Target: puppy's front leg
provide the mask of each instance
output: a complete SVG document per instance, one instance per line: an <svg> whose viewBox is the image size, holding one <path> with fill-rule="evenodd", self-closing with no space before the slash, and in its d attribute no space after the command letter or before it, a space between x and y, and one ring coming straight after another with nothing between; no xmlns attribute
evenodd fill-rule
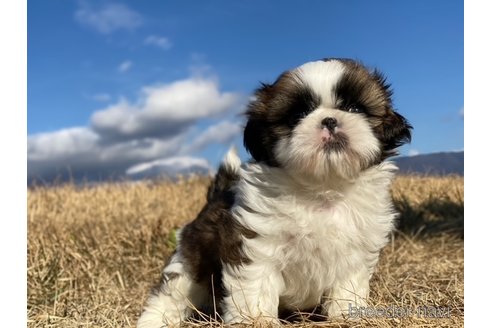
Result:
<svg viewBox="0 0 492 328"><path fill-rule="evenodd" d="M226 291L226 295L223 300L223 318L226 323L250 323L257 320L278 323L278 318L279 295L284 283L281 274L275 271L273 267L267 264L257 264L253 263L240 266L235 266L225 265L223 269L223 284Z"/></svg>
<svg viewBox="0 0 492 328"><path fill-rule="evenodd" d="M354 309L358 307L365 307L369 293L369 288L370 272L364 268L359 268L359 270L352 272L342 279L335 281L335 283L330 289L326 290L323 297L322 308L323 314L327 315L331 318L345 318L350 316L350 309Z"/></svg>

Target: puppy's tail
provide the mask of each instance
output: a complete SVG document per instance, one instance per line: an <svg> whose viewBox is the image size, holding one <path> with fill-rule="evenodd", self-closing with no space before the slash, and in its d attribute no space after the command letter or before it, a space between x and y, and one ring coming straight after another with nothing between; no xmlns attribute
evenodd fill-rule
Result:
<svg viewBox="0 0 492 328"><path fill-rule="evenodd" d="M219 171L223 168L228 171L232 173L239 174L239 170L241 165L241 161L234 146L232 146L228 151L224 158L220 167L219 166Z"/></svg>
<svg viewBox="0 0 492 328"><path fill-rule="evenodd" d="M225 200L232 205L234 195L231 190L236 184L239 179L239 172L241 164L241 161L236 151L235 147L231 147L225 156L208 190L207 199L209 201L216 199L218 197Z"/></svg>

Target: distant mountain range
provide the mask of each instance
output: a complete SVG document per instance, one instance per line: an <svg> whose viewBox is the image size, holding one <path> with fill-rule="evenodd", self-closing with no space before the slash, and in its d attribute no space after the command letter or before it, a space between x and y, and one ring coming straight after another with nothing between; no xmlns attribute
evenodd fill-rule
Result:
<svg viewBox="0 0 492 328"><path fill-rule="evenodd" d="M400 169L399 174L413 174L436 175L447 175L454 174L464 176L464 151L458 152L442 152L394 158L394 160Z"/></svg>
<svg viewBox="0 0 492 328"><path fill-rule="evenodd" d="M168 160L161 160L135 166L128 170L120 173L98 172L98 174L91 174L91 172L83 172L73 173L69 171L61 171L59 175L46 177L42 179L29 176L27 180L28 185L37 184L41 183L46 184L58 183L66 181L72 181L76 183L114 181L121 181L149 179L166 176L172 178L182 175L196 174L201 175L209 175L214 171L205 160L195 160L183 157L172 161ZM443 152L410 156L406 156L398 157L393 159L399 168L398 174L445 175L454 174L464 176L464 151L460 152Z"/></svg>

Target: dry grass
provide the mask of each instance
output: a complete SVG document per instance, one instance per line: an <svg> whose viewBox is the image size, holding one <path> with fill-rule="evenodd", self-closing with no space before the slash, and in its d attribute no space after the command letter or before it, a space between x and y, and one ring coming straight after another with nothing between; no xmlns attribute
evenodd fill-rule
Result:
<svg viewBox="0 0 492 328"><path fill-rule="evenodd" d="M174 183L163 181L151 183L111 184L80 188L73 185L66 185L50 188L40 187L28 190L28 327L133 327L139 314L150 287L158 280L160 271L173 246L169 237L172 230L193 218L204 204L208 179L196 177ZM393 184L393 193L397 208L403 213L399 230L393 236L392 241L384 250L371 286L371 305L386 308L392 306L415 310L420 306L437 306L449 309L450 318L423 318L415 314L402 318L365 318L357 321L321 322L302 321L291 326L375 327L417 326L422 327L462 327L464 317L464 303L463 178L457 177L438 178L400 177Z"/></svg>

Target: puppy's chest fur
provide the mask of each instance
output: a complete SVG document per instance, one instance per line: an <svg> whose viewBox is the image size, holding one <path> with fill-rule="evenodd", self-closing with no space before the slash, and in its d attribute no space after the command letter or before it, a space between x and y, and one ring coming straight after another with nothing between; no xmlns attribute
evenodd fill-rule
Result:
<svg viewBox="0 0 492 328"><path fill-rule="evenodd" d="M278 273L274 282L278 284L281 306L288 308L307 308L319 304L321 296L330 292L326 286L332 286L363 266L369 268L369 276L377 261L380 249L386 244L388 235L392 228L395 216L389 194L389 184L393 175L393 166L387 162L367 171L354 183L341 191L326 190L322 192L312 193L295 190L289 180L275 175L272 171L266 173L259 167L248 167L242 173L243 180L238 185L238 200L233 209L233 214L240 223L257 233L258 237L251 239L244 239L244 249L247 256L254 262L269 263L270 269Z"/></svg>

